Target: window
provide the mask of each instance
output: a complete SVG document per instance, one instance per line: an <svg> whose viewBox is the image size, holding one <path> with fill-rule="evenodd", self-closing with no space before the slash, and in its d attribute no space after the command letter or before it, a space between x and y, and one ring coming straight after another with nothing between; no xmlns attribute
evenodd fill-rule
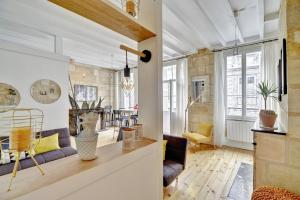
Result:
<svg viewBox="0 0 300 200"><path fill-rule="evenodd" d="M163 67L163 110L165 111L169 111L171 108L172 106L172 111L175 111L176 109L176 65L171 65Z"/></svg>
<svg viewBox="0 0 300 200"><path fill-rule="evenodd" d="M259 49L251 50L245 50L241 52L237 55L233 55L229 53L225 56L226 70L226 98L227 110L226 108L227 117L232 118L253 118L257 117L258 112L261 106L261 100L257 92L257 85L261 78L260 74L261 56L261 52Z"/></svg>

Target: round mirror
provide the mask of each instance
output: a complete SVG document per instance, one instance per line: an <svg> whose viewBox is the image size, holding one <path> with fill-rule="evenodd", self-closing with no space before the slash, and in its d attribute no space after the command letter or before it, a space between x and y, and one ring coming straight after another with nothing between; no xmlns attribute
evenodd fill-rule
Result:
<svg viewBox="0 0 300 200"><path fill-rule="evenodd" d="M31 87L31 95L35 101L36 101L43 104L49 104L53 103L59 99L61 95L61 90L59 85L55 82L51 80L43 79L41 80L39 80L33 83Z"/></svg>
<svg viewBox="0 0 300 200"><path fill-rule="evenodd" d="M3 112L5 112L9 110L13 109L18 106L18 105L20 102L20 94L17 89L16 89L12 86L4 83L0 83L0 113Z"/></svg>

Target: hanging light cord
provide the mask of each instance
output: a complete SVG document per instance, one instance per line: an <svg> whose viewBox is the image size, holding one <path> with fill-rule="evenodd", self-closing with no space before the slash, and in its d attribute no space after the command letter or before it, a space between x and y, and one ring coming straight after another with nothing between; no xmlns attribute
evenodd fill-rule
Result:
<svg viewBox="0 0 300 200"><path fill-rule="evenodd" d="M128 62L127 53L127 49L126 51L126 66L128 69Z"/></svg>

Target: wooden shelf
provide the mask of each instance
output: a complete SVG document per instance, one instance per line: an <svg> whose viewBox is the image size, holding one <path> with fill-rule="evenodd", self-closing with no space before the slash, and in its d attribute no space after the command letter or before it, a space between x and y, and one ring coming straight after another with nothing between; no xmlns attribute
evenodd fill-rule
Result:
<svg viewBox="0 0 300 200"><path fill-rule="evenodd" d="M114 5L106 0L47 0L77 14L95 22L136 41L139 42L156 36L156 34L152 32L138 23L135 19L126 13L125 13Z"/></svg>
<svg viewBox="0 0 300 200"><path fill-rule="evenodd" d="M136 141L134 149L126 151L122 149L122 142L115 143L98 148L98 158L94 160L90 161L81 161L77 155L73 155L65 158L49 162L41 165L41 166L45 172L45 176L41 176L35 167L30 168L18 171L17 176L13 182L12 191L8 192L6 191L11 175L12 174L8 174L0 177L0 199L3 200L16 199L17 197L21 197L20 199L30 199L26 197L22 198L22 196L41 189L48 186L59 182L75 176L79 176L84 172L90 170L98 170L104 173L101 167L102 165L104 167L123 157L132 155L135 160L137 155L141 155L137 157L144 157L145 153L142 149L143 149L157 142L156 141L148 138L144 138L140 141ZM59 196L59 191L55 194ZM59 198L51 197L54 199L61 199ZM40 197L35 199L41 199Z"/></svg>

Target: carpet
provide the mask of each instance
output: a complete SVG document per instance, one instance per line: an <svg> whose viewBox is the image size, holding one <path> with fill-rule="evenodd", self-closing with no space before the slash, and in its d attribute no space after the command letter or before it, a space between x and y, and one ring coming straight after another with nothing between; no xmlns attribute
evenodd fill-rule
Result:
<svg viewBox="0 0 300 200"><path fill-rule="evenodd" d="M251 199L251 195L253 191L253 165L247 164L242 162L232 185L227 199L230 200L249 200Z"/></svg>

